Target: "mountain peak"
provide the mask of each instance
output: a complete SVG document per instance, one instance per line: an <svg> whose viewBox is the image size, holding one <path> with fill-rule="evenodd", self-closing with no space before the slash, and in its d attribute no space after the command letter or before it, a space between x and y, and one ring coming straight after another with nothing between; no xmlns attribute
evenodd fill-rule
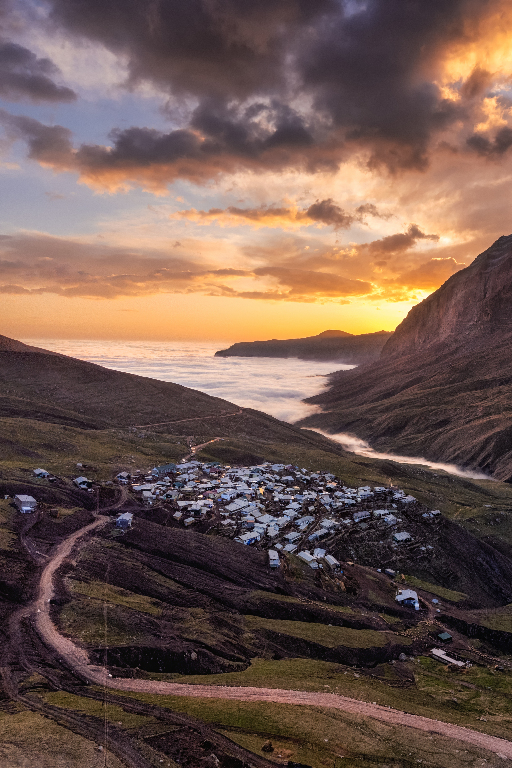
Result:
<svg viewBox="0 0 512 768"><path fill-rule="evenodd" d="M491 247L482 253L467 267L454 274L437 290L417 305L412 308L383 349L382 356L411 353L425 347L440 343L460 343L463 338L466 344L473 339L501 330L512 330L511 308L512 304L512 235L500 237Z"/></svg>
<svg viewBox="0 0 512 768"><path fill-rule="evenodd" d="M340 330L326 330L316 335L314 338L340 337L349 337L353 335L347 332Z"/></svg>

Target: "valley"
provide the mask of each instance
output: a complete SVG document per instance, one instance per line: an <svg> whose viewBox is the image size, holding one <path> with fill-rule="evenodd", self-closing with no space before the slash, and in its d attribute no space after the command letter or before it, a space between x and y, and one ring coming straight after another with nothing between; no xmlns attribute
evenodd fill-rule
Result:
<svg viewBox="0 0 512 768"><path fill-rule="evenodd" d="M0 607L4 628L0 725L7 761L24 752L47 767L48 749L24 734L21 722L38 732L41 716L50 722L55 743L75 745L66 765L81 767L85 753L90 765L135 766L245 766L302 765L314 767L388 765L407 768L418 759L431 766L504 765L512 737L508 683L512 668L509 585L512 581L512 489L506 483L457 477L418 466L351 455L329 438L191 390L20 347L3 342L3 406L0 477ZM445 663L431 656L445 630L452 638ZM20 493L38 502L34 512L21 513L12 504ZM400 589L416 593L419 610L398 604ZM392 540L395 531L411 535L403 544ZM279 566L270 568L269 549L278 553ZM123 530L115 522L126 515L131 523Z"/></svg>
<svg viewBox="0 0 512 768"><path fill-rule="evenodd" d="M466 268L456 273L442 286L413 308L386 343L378 360L349 371L341 371L330 376L330 388L307 401L320 407L320 411L302 420L301 426L315 426L329 433L349 433L368 441L374 449L453 463L471 469L480 469L500 480L509 481L512 475L511 351L510 301L512 280L512 236L503 236L482 253Z"/></svg>

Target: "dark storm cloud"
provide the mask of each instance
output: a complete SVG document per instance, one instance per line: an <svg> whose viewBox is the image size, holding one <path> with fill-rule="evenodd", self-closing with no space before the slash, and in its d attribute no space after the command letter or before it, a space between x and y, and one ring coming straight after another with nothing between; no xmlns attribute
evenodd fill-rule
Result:
<svg viewBox="0 0 512 768"><path fill-rule="evenodd" d="M28 149L28 156L40 163L60 168L69 166L73 161L73 155L71 141L72 132L60 125L48 126L30 117L13 115L4 110L0 110L0 123L11 140L20 139L26 142Z"/></svg>
<svg viewBox="0 0 512 768"><path fill-rule="evenodd" d="M305 50L298 63L302 82L314 94L315 106L329 115L334 126L343 130L345 138L372 147L374 164L384 163L392 168L405 167L424 168L427 162L429 140L433 134L464 115L460 104L444 99L430 74L445 46L466 36L471 23L486 11L491 3L468 0L370 0L360 4L360 11L348 16L340 14L334 19L325 19L313 44Z"/></svg>
<svg viewBox="0 0 512 768"><path fill-rule="evenodd" d="M29 148L29 157L60 170L76 170L89 182L99 186L114 187L129 179L147 185L160 188L177 177L187 178L199 184L222 173L245 169L260 171L273 170L291 166L312 170L326 165L321 152L309 154L311 142L299 116L279 105L267 110L267 120L264 126L239 113L234 117L234 109L207 108L203 104L194 114L191 128L173 130L167 133L150 128L133 127L122 130L113 130L110 135L111 146L84 144L75 150L71 143L71 132L63 126L47 126L37 120L0 111L0 120L12 138L24 140ZM196 128L200 123L203 127L203 136Z"/></svg>
<svg viewBox="0 0 512 768"><path fill-rule="evenodd" d="M22 46L12 42L0 41L0 95L10 100L16 101L26 99L35 102L68 102L76 100L76 94L71 89L56 84L52 78L59 73L58 69L48 58L38 58L33 52Z"/></svg>
<svg viewBox="0 0 512 768"><path fill-rule="evenodd" d="M336 229L349 228L358 217L347 213L331 199L326 199L314 203L307 209L306 214L310 219L324 224L331 225Z"/></svg>
<svg viewBox="0 0 512 768"><path fill-rule="evenodd" d="M299 36L327 11L336 12L338 5L336 0L256 0L152 0L143 3L138 0L51 0L54 21L77 35L98 41L114 52L128 57L131 82L150 80L175 93L193 94L202 97L214 95L224 98L243 98L281 88L291 39Z"/></svg>
<svg viewBox="0 0 512 768"><path fill-rule="evenodd" d="M346 0L209 0L60 0L50 0L52 22L75 35L97 41L128 60L130 84L149 80L170 94L194 97L199 103L184 136L152 137L144 135L143 164L152 155L155 163L168 163L166 148L203 165L205 178L229 169L230 162L216 163L217 171L208 160L222 152L237 158L236 167L279 168L300 166L311 172L320 168L335 169L354 147L368 149L372 166L384 164L392 170L407 168L423 169L427 166L432 136L466 116L473 99L482 97L491 82L489 73L477 68L465 83L460 84L461 100L445 99L437 83L440 61L448 46L466 43L476 34L479 19L498 7L500 0ZM135 166L139 147L132 134L116 133L111 158L101 155L99 148L84 149L84 158L100 164L120 163L122 145L127 149L123 157ZM199 150L189 132L199 132L206 145Z"/></svg>
<svg viewBox="0 0 512 768"><path fill-rule="evenodd" d="M492 140L481 134L475 134L467 139L467 146L481 156L493 159L498 159L504 155L512 145L512 129L507 126L499 129Z"/></svg>

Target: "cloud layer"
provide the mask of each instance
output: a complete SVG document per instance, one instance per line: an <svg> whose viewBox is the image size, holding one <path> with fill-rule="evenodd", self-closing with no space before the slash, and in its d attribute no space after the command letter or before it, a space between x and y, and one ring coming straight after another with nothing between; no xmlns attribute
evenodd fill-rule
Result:
<svg viewBox="0 0 512 768"><path fill-rule="evenodd" d="M0 144L4 172L27 184L27 200L45 196L40 209L56 212L45 233L15 233L0 242L0 291L5 295L51 294L71 298L112 299L179 292L241 299L313 303L413 302L433 290L503 233L512 189L512 6L503 0L193 0L40 0L0 0L3 30L0 42ZM96 90L80 78L73 48L110 63L108 88ZM107 231L107 219L117 217L102 245L93 233ZM27 201L27 230L41 226L42 215L31 220ZM98 193L106 210L89 214ZM71 212L73 195L80 196L80 215ZM58 190L42 188L51 178ZM127 231L138 234L132 246ZM50 233L74 232L68 238Z"/></svg>
<svg viewBox="0 0 512 768"><path fill-rule="evenodd" d="M150 83L167 101L167 113L176 126L166 132L149 126L113 127L105 144L70 144L52 163L55 169L77 171L88 184L111 190L130 183L161 190L179 177L201 183L240 171L275 172L292 169L308 172L335 171L357 152L371 169L425 171L434 152L449 150L492 160L503 155L512 144L512 126L485 121L492 100L496 111L510 111L509 101L496 86L504 72L487 69L478 63L478 50L489 65L492 61L492 41L512 13L503 0L409 0L317 0L314 4L298 0L167 0L149 3L126 0L48 0L49 15L46 24L73 39L105 47L127 63L129 89ZM0 49L0 91L34 99L69 100L75 97L71 89L54 84L55 65L8 41ZM19 138L32 141L20 128ZM41 160L31 148L30 157Z"/></svg>
<svg viewBox="0 0 512 768"><path fill-rule="evenodd" d="M238 265L219 266L222 256L214 251L208 261L194 255L197 243L191 241L184 246L177 242L166 250L145 248L130 249L126 247L33 234L0 237L0 293L25 295L48 293L70 298L110 299L166 293L191 293L238 298L301 302L332 301L342 302L355 298L402 300L418 289L432 289L464 265L452 258L436 259L414 249L416 242L425 239L435 239L434 235L426 235L413 225L407 232L352 249L316 248L311 254L300 237L284 241L278 238L263 248L247 247L237 254ZM368 260L369 251L373 258L385 256L390 262L386 270L383 259L376 270Z"/></svg>

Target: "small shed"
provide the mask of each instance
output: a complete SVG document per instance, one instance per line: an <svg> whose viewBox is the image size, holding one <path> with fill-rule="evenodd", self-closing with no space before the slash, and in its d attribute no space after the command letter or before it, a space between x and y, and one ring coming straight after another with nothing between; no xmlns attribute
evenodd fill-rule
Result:
<svg viewBox="0 0 512 768"><path fill-rule="evenodd" d="M402 532L398 532L393 534L393 540L397 543L404 543L404 542L412 540L412 539L411 535L407 532L403 531Z"/></svg>
<svg viewBox="0 0 512 768"><path fill-rule="evenodd" d="M330 533L329 529L321 528L315 532L308 537L308 540L312 542L317 541L323 538L329 534Z"/></svg>
<svg viewBox="0 0 512 768"><path fill-rule="evenodd" d="M131 527L132 524L133 514L128 512L122 514L117 518L116 523L116 527L125 530Z"/></svg>
<svg viewBox="0 0 512 768"><path fill-rule="evenodd" d="M268 551L269 559L269 564L271 569L279 568L280 564L280 560L278 552L275 550L270 550Z"/></svg>
<svg viewBox="0 0 512 768"><path fill-rule="evenodd" d="M88 480L85 476L76 477L73 481L76 486L82 489L88 489L92 488L92 481Z"/></svg>
<svg viewBox="0 0 512 768"><path fill-rule="evenodd" d="M40 468L38 468L33 470L33 473L36 477L41 478L48 478L50 475L50 473L44 469Z"/></svg>
<svg viewBox="0 0 512 768"><path fill-rule="evenodd" d="M448 643L452 642L453 639L451 635L447 632L442 632L437 635L438 640L445 644Z"/></svg>
<svg viewBox="0 0 512 768"><path fill-rule="evenodd" d="M459 667L464 667L468 664L448 656L444 650L440 649L433 648L431 651L432 656L443 663Z"/></svg>
<svg viewBox="0 0 512 768"><path fill-rule="evenodd" d="M35 510L37 505L37 501L32 496L20 494L15 496L14 503L18 510L23 513L30 513Z"/></svg>
<svg viewBox="0 0 512 768"><path fill-rule="evenodd" d="M333 571L339 571L341 567L341 565L338 560L331 555L326 555L324 559L329 566Z"/></svg>

